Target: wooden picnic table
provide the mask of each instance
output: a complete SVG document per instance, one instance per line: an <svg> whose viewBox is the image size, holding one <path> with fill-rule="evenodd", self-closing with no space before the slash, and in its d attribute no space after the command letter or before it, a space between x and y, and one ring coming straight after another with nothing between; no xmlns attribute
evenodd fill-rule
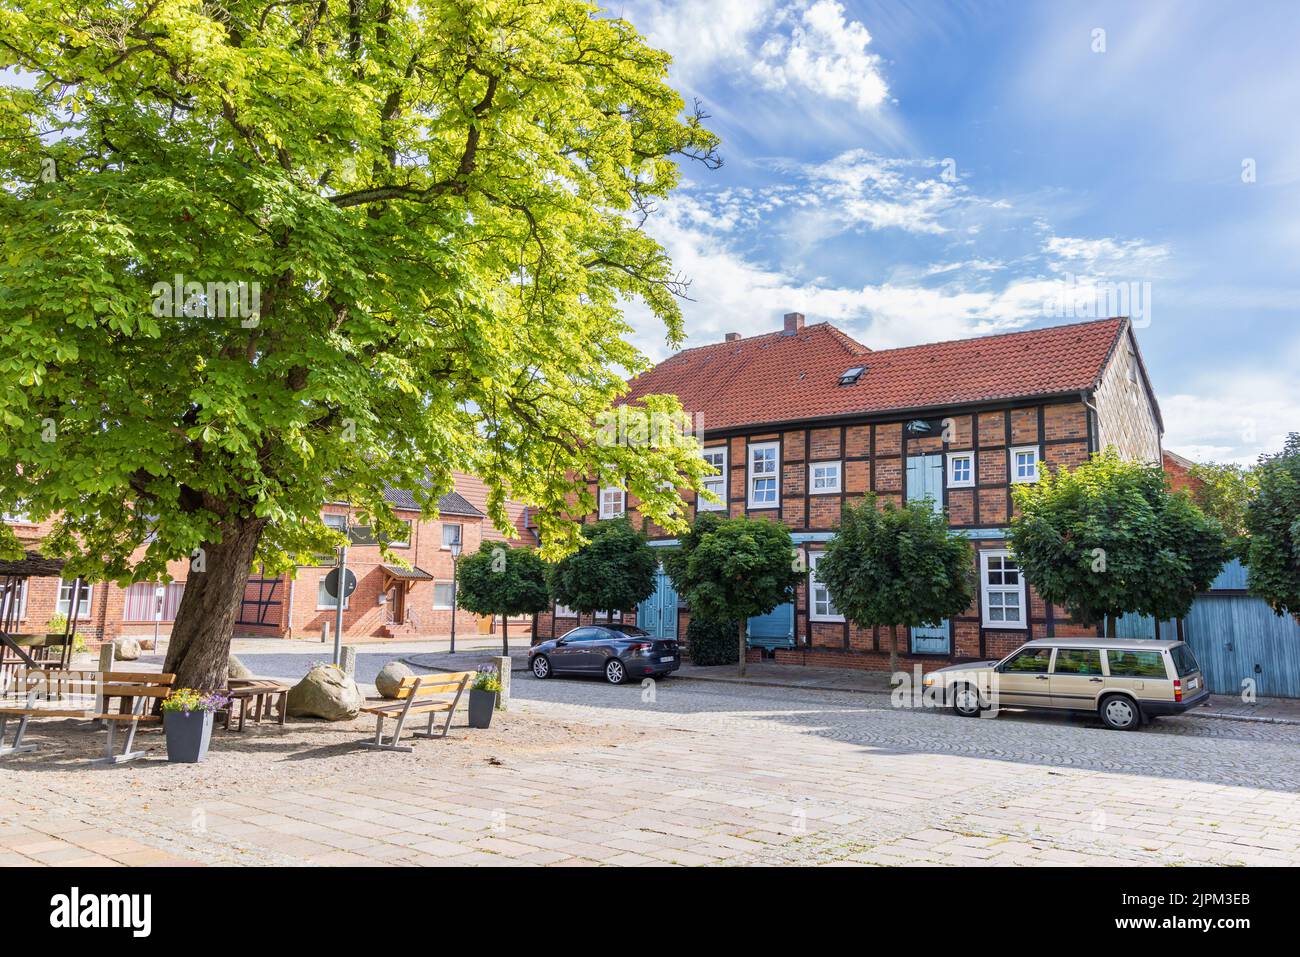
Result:
<svg viewBox="0 0 1300 957"><path fill-rule="evenodd" d="M277 699L275 703L278 713L278 723L282 726L286 723L287 711L287 697L290 686L284 683L265 679L229 679L226 695L232 700L225 710L224 729L229 730L237 703L240 711L236 731L243 731L250 704L254 707L254 721L260 724L264 713L269 719L271 710L271 698Z"/></svg>

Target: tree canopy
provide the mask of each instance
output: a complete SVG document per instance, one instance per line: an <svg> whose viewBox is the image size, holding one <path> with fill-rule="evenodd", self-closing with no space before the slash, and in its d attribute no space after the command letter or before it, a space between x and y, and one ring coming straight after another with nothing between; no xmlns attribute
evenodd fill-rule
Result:
<svg viewBox="0 0 1300 957"><path fill-rule="evenodd" d="M582 530L582 543L577 550L559 561L551 570L550 579L551 594L555 601L581 612L609 611L630 609L648 597L654 589L659 560L644 535L633 528L625 517L585 525Z"/></svg>
<svg viewBox="0 0 1300 957"><path fill-rule="evenodd" d="M1228 548L1231 555L1244 561L1247 557L1249 542L1246 521L1247 506L1256 493L1258 481L1253 469L1232 463L1196 463L1187 471L1192 480L1190 490L1193 501L1204 513L1218 521L1227 537Z"/></svg>
<svg viewBox="0 0 1300 957"><path fill-rule="evenodd" d="M705 468L691 441L652 445L602 441L596 418L625 391L625 375L647 367L620 309L637 299L664 323L669 343L681 341L680 277L641 223L678 182L680 158L717 165L716 139L666 82L669 56L646 45L631 25L575 0L354 0L299 4L252 0L125 5L107 0L0 0L0 181L0 424L0 507L59 520L46 550L76 558L69 571L119 581L159 578L172 558L195 556L166 665L199 688L224 681L225 650L249 566L285 569L340 541L319 520L323 500L350 501L380 536L402 534L384 492L390 485L410 489L430 512L458 469L484 477L492 520L507 528L506 494L532 505L546 548L558 556L578 542L573 517L596 507L580 476L617 474L654 522L672 530L684 526L678 488L695 487ZM665 417L680 411L675 397L647 396L638 409Z"/></svg>
<svg viewBox="0 0 1300 957"><path fill-rule="evenodd" d="M1289 613L1300 620L1300 433L1290 433L1281 453L1261 458L1255 470L1259 490L1246 509L1245 523L1250 535L1248 558L1250 592L1268 602L1278 615Z"/></svg>
<svg viewBox="0 0 1300 957"><path fill-rule="evenodd" d="M1196 594L1207 589L1228 557L1223 530L1215 519L1205 516L1186 495L1169 492L1161 466L1124 460L1109 448L1073 470L1046 472L1038 483L1014 486L1013 495L1020 514L1011 521L1009 541L1017 563L1044 600L1064 607L1074 621L1087 627L1109 621L1111 635L1117 618L1128 612L1153 616L1157 621L1186 615Z"/></svg>
<svg viewBox="0 0 1300 957"><path fill-rule="evenodd" d="M974 600L973 550L968 539L949 533L946 516L924 501L898 507L888 500L879 507L874 496L868 496L861 504L844 510L839 529L828 543L813 572L826 586L837 611L860 628L890 627L890 672L898 671L898 627L929 626L964 613Z"/></svg>
<svg viewBox="0 0 1300 957"><path fill-rule="evenodd" d="M503 654L509 655L505 618L539 612L547 608L550 600L547 584L547 566L536 550L493 543L484 545L480 551L459 558L456 601L458 607L479 615L502 616Z"/></svg>
<svg viewBox="0 0 1300 957"><path fill-rule="evenodd" d="M794 600L796 587L803 577L794 556L794 545L787 526L767 519L727 518L708 511L697 516L690 530L681 537L679 546L671 550L663 563L679 595L684 596L693 616L718 621L738 621L739 672L744 675L747 619L772 612L777 606Z"/></svg>

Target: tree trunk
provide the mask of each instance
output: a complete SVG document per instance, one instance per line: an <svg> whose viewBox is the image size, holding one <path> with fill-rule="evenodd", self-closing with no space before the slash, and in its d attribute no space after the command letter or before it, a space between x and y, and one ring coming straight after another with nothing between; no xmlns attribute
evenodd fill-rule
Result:
<svg viewBox="0 0 1300 957"><path fill-rule="evenodd" d="M894 676L898 673L898 625L891 625L891 629L889 666L891 675L891 686L895 680Z"/></svg>
<svg viewBox="0 0 1300 957"><path fill-rule="evenodd" d="M202 571L192 563L168 645L164 671L176 675L174 687L188 687L203 690L224 690L227 680L230 643L259 541L267 522L260 519L225 527L221 541L202 545Z"/></svg>
<svg viewBox="0 0 1300 957"><path fill-rule="evenodd" d="M1112 614L1106 616L1105 624L1106 626L1106 638L1114 639L1117 637L1118 627L1118 617Z"/></svg>
<svg viewBox="0 0 1300 957"><path fill-rule="evenodd" d="M739 646L738 675L743 678L746 674L746 622L743 618L739 624Z"/></svg>
<svg viewBox="0 0 1300 957"><path fill-rule="evenodd" d="M502 652L503 656L509 657L508 636L507 631L508 627L507 622L507 616L502 613L502 637L503 641Z"/></svg>

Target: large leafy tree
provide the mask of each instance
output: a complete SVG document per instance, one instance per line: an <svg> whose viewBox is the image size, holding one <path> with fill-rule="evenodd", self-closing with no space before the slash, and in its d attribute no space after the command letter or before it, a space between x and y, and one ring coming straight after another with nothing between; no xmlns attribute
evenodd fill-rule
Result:
<svg viewBox="0 0 1300 957"><path fill-rule="evenodd" d="M1191 478L1190 493L1194 502L1204 513L1218 521L1227 537L1229 551L1232 556L1246 561L1249 547L1249 539L1246 524L1246 515L1248 504L1256 493L1258 482L1255 470L1232 463L1196 463L1188 471Z"/></svg>
<svg viewBox="0 0 1300 957"><path fill-rule="evenodd" d="M596 507L577 475L619 474L655 523L682 528L679 487L695 486L705 467L687 442L643 446L603 441L596 420L647 362L630 342L620 305L639 298L665 323L670 344L681 339L677 278L664 252L639 225L677 182L680 157L716 164L715 139L665 82L669 56L646 46L631 25L575 0L359 0L121 3L114 0L0 0L0 196L0 507L59 518L45 550L76 558L70 572L121 581L162 576L169 558L194 557L165 665L184 684L207 688L224 683L229 639L251 564L282 570L339 542L318 518L322 500L350 500L380 536L402 534L382 493L388 484L412 488L429 513L458 468L487 480L491 518L504 528L506 494L534 505L547 550L561 555L578 541L571 517ZM639 406L650 415L679 412L676 398L656 396Z"/></svg>
<svg viewBox="0 0 1300 957"><path fill-rule="evenodd" d="M900 508L887 501L880 508L874 496L868 496L861 504L843 510L840 527L828 543L814 573L826 585L837 611L860 628L890 627L890 671L898 672L898 628L929 625L961 614L968 609L974 598L973 551L968 539L949 533L946 517L927 503L912 503Z"/></svg>
<svg viewBox="0 0 1300 957"><path fill-rule="evenodd" d="M1245 521L1250 537L1248 558L1250 591L1267 601L1277 614L1291 613L1300 621L1300 433L1290 433L1281 453L1261 458L1255 469L1259 492L1247 505Z"/></svg>
<svg viewBox="0 0 1300 957"><path fill-rule="evenodd" d="M550 579L551 594L555 601L581 612L628 609L646 599L654 590L658 559L643 533L634 529L625 518L600 521L582 528L583 542L577 550L559 561L552 569Z"/></svg>
<svg viewBox="0 0 1300 957"><path fill-rule="evenodd" d="M546 564L537 552L528 548L492 544L460 559L458 569L457 606L476 614L489 616L500 615L502 620L502 654L509 655L507 617L540 612L549 605Z"/></svg>
<svg viewBox="0 0 1300 957"><path fill-rule="evenodd" d="M739 675L745 675L746 626L748 618L769 613L782 604L792 601L802 576L794 556L794 545L786 525L766 519L726 518L708 512L699 515L690 529L664 560L664 566L679 594L685 598L694 616L716 621L738 621Z"/></svg>
<svg viewBox="0 0 1300 957"><path fill-rule="evenodd" d="M1011 522L1009 543L1025 576L1045 601L1063 606L1077 623L1090 626L1105 622L1112 636L1119 616L1129 612L1152 616L1158 621L1186 615L1196 594L1207 589L1228 556L1225 537L1218 521L1203 514L1185 494L1169 492L1161 466L1121 459L1113 449L1106 449L1072 471L1060 470L1044 475L1038 483L1014 486L1013 495L1021 513Z"/></svg>

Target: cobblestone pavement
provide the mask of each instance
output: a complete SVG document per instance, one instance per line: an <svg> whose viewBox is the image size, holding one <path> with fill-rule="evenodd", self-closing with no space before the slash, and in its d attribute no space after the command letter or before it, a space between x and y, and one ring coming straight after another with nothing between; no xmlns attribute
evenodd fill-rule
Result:
<svg viewBox="0 0 1300 957"><path fill-rule="evenodd" d="M599 864L1300 864L1300 727L1221 720L1169 717L1133 733L1108 732L1093 720L1005 712L997 719L967 720L945 713L892 709L886 696L676 680L618 687L580 678L540 681L516 674L511 726L572 729L571 743L542 750L513 750L460 727L450 742L418 741L418 755L367 753L345 745L309 748L286 744L262 777L248 776L239 788L173 786L141 795L139 773L130 794L120 769L104 769L77 779L0 769L0 788L21 827L75 821L77 831L123 840L172 859L204 863ZM36 826L37 837L0 832L0 862L40 861L53 839ZM276 747L275 732L262 729L249 746ZM272 663L244 658L260 674ZM215 746L209 764L224 759Z"/></svg>

